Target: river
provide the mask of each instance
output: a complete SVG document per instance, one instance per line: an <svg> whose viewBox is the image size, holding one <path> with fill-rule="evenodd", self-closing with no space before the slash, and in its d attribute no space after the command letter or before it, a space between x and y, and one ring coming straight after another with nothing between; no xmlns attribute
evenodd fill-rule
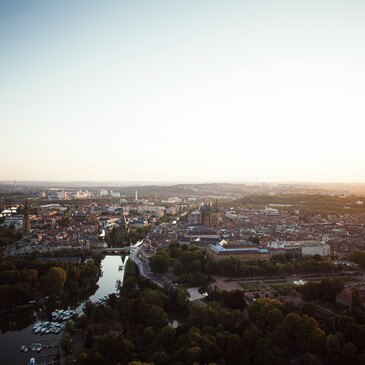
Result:
<svg viewBox="0 0 365 365"><path fill-rule="evenodd" d="M28 364L31 357L35 357L37 364L41 364L44 360L50 360L55 357L56 349L44 349L39 354L30 352L26 353L21 352L20 349L23 344L29 345L32 343L42 343L47 344L59 339L62 334L35 335L32 330L34 323L38 321L48 321L50 314L56 307L49 305L45 309L29 310L16 313L14 316L9 314L0 316L0 365L24 365ZM57 307L60 309L67 309L68 307L81 311L85 301L89 299L94 302L112 293L117 292L116 284L117 280L123 280L124 270L119 271L119 267L122 263L121 256L115 255L106 255L101 264L102 273L95 288L86 293L72 299L72 301Z"/></svg>

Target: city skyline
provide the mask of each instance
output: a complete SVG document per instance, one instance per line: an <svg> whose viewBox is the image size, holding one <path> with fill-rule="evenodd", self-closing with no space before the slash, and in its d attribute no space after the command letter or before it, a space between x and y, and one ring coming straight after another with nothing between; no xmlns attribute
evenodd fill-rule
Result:
<svg viewBox="0 0 365 365"><path fill-rule="evenodd" d="M0 150L0 181L76 181L191 182L365 182L365 170L361 168L365 150L362 140L365 88L364 4L354 1L330 1L295 3L289 1L269 2L216 1L150 2L111 1L106 4L95 1L36 2L16 1L0 1L0 46L3 51L0 60L0 126L3 131Z"/></svg>

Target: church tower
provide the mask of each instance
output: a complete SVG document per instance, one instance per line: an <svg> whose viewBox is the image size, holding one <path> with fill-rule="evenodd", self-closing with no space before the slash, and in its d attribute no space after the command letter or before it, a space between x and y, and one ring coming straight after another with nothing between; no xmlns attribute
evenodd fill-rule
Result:
<svg viewBox="0 0 365 365"><path fill-rule="evenodd" d="M23 234L24 236L30 233L31 228L30 224L29 211L28 204L28 200L26 199L24 210L23 225Z"/></svg>
<svg viewBox="0 0 365 365"><path fill-rule="evenodd" d="M210 204L212 203L206 204L202 204L200 208L200 223L203 225L213 227L218 227L219 225L219 212L218 201L216 200L215 204Z"/></svg>

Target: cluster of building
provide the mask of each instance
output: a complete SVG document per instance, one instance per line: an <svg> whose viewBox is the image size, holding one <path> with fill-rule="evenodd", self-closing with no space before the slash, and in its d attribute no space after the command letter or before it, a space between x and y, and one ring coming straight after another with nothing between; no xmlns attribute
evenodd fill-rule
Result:
<svg viewBox="0 0 365 365"><path fill-rule="evenodd" d="M134 230L144 229L159 222L166 216L173 218L186 207L171 204L166 206L152 202L145 204L145 200L139 200L128 203L93 202L81 203L70 202L46 204L32 204L30 210L28 199L24 203L12 208L3 210L3 227L23 231L23 239L11 248L8 248L8 255L27 255L35 251L43 253L54 252L59 250L72 248L83 249L103 249L108 246L106 238L114 230L129 233ZM117 242L122 245L127 242Z"/></svg>
<svg viewBox="0 0 365 365"><path fill-rule="evenodd" d="M343 214L323 216L319 215L312 216L305 219L301 217L298 210L295 215L286 208L291 207L281 204L273 204L263 209L249 209L245 208L225 209L221 209L221 213L224 217L221 228L228 230L232 238L237 239L248 240L252 237L258 237L261 244L270 245L272 249L280 250L285 246L288 250L291 242L301 243L295 246L308 244L308 247L303 249L303 254L313 254L328 255L329 247L331 256L342 258L355 249L365 250L365 238L363 234L365 227L365 218L364 214L350 215ZM312 245L309 241L318 242ZM321 245L317 243L319 242L326 243Z"/></svg>
<svg viewBox="0 0 365 365"><path fill-rule="evenodd" d="M223 257L235 257L245 260L265 260L276 255L290 253L306 256L310 255L331 256L338 258L344 257L355 248L365 249L365 239L363 234L365 226L365 216L330 215L325 218L319 215L304 220L298 212L293 213L288 204L271 204L261 209L256 208L219 206L217 199L201 198L194 196L175 196L150 199L140 199L137 191L133 191L133 196L126 199L117 192L109 189L92 190L50 189L45 192L46 196L66 200L57 204L42 204L37 201L37 210L26 219L15 208L3 209L3 226L21 229L25 226L32 228L32 236L28 235L28 240L47 246L102 248L106 245L105 239L112 230L137 230L151 226L155 228L150 236L153 247L163 247L176 242L182 245L195 246L217 261ZM75 198L94 197L93 202L88 201L75 203ZM170 224L163 224L166 216L175 217ZM98 199L102 197L116 198L114 199ZM360 198L356 204L361 205Z"/></svg>
<svg viewBox="0 0 365 365"><path fill-rule="evenodd" d="M247 261L252 260L267 260L276 255L290 253L305 256L315 255L326 256L330 256L331 252L330 245L323 241L312 237L307 237L307 239L283 240L278 239L286 236L276 230L272 234L272 238L276 237L276 240L266 241L258 232L257 226L252 227L251 221L248 216L238 215L231 211L225 212L216 204L204 204L198 209L191 212L188 220L182 223L178 224L170 235L171 242L176 235L178 244L197 247L214 260L220 260L224 258L232 257ZM259 216L265 220L260 220L259 226L261 234L266 230L266 226L264 222L268 222L269 228L274 217L276 222L281 213L277 210L271 208L259 213ZM237 222L232 223L232 219L237 219ZM254 217L257 218L257 212L255 211Z"/></svg>

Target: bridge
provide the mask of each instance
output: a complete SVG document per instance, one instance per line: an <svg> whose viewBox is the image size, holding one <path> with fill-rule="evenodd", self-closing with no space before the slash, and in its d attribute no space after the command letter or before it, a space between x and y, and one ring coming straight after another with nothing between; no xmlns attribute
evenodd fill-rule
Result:
<svg viewBox="0 0 365 365"><path fill-rule="evenodd" d="M143 240L140 240L142 241L138 241L136 244L132 244L129 246L120 247L110 248L102 248L96 249L93 251L109 254L119 254L123 253L126 254L130 254L131 252L131 250L136 249L141 245L143 244Z"/></svg>
<svg viewBox="0 0 365 365"><path fill-rule="evenodd" d="M125 254L129 254L130 252L130 246L126 246L126 247L107 248L103 248L97 249L95 251L104 253L109 254L120 254L124 253Z"/></svg>

